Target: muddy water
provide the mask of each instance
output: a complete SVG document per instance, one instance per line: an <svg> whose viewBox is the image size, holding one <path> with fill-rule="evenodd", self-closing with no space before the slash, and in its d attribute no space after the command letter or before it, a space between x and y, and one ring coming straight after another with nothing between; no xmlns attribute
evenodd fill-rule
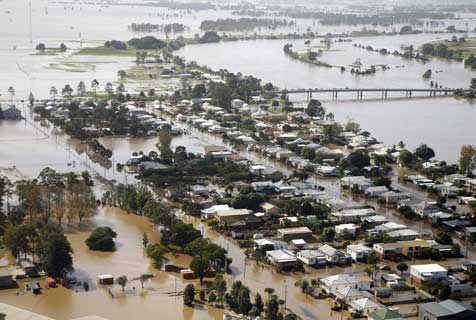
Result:
<svg viewBox="0 0 476 320"><path fill-rule="evenodd" d="M188 282L183 281L179 277L156 270L149 262L142 249L142 233L146 232L151 242L159 241L159 233L147 219L126 213L118 209L112 208L105 208L100 214L84 224L80 229L69 230L67 236L73 247L74 255L75 276L82 281L88 281L91 289L89 292L70 290L61 287L54 289L44 289L42 295L34 296L29 292L22 295L16 295L16 290L0 290L0 301L24 308L57 319L67 319L94 314L111 319L157 319L158 313L161 319L221 319L223 311L206 308L197 308L193 309L184 307L181 296L176 298L166 293L182 290ZM118 236L116 240L117 251L112 253L102 253L89 251L84 242L91 230L97 226L109 226L117 232ZM126 275L130 280L144 273L153 273L157 276L147 283L143 292L139 281L132 281L128 284L124 296L119 287L113 288L117 298L112 298L106 289L96 285L98 274L111 274L115 276ZM190 259L186 257L169 257L175 264L184 266L188 265Z"/></svg>

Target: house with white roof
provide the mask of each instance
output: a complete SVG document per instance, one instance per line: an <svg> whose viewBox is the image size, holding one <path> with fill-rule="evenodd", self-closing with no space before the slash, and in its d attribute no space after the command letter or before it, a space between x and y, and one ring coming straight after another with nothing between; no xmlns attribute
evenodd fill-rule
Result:
<svg viewBox="0 0 476 320"><path fill-rule="evenodd" d="M215 217L216 213L219 211L224 211L233 209L234 208L227 206L229 205L214 205L214 206L201 210L201 217L205 219L209 219Z"/></svg>
<svg viewBox="0 0 476 320"><path fill-rule="evenodd" d="M326 292L330 293L338 290L342 288L349 287L354 288L358 290L366 291L370 290L370 285L372 281L368 277L360 276L356 276L348 274L339 274L331 276L320 279L320 285Z"/></svg>
<svg viewBox="0 0 476 320"><path fill-rule="evenodd" d="M297 259L295 254L288 250L283 249L279 250L266 251L266 256L269 262L276 267L280 269L292 267L295 267L297 263Z"/></svg>
<svg viewBox="0 0 476 320"><path fill-rule="evenodd" d="M287 250L289 245L285 242L277 240L265 239L255 239L253 241L255 245L255 249L262 249L268 246L273 248L272 249L268 251L274 250Z"/></svg>
<svg viewBox="0 0 476 320"><path fill-rule="evenodd" d="M448 271L444 268L438 264L424 264L422 265L412 265L410 268L410 273L413 279L418 282L437 280L443 280L447 279L448 275Z"/></svg>
<svg viewBox="0 0 476 320"><path fill-rule="evenodd" d="M319 251L323 253L326 257L327 262L331 264L336 264L340 265L350 263L352 259L351 256L336 249L329 245L326 244L318 248Z"/></svg>
<svg viewBox="0 0 476 320"><path fill-rule="evenodd" d="M346 234L347 233L352 236L354 236L357 232L357 231L360 227L352 223L348 223L350 224L344 224L336 225L334 228L336 235L341 236Z"/></svg>
<svg viewBox="0 0 476 320"><path fill-rule="evenodd" d="M350 310L363 316L366 316L371 312L377 309L380 309L384 307L383 305L377 302L376 302L370 298L359 298L359 299L349 302L349 306Z"/></svg>
<svg viewBox="0 0 476 320"><path fill-rule="evenodd" d="M355 245L348 245L346 249L347 249L347 253L351 256L354 261L366 261L369 254L373 252L373 249L369 247L362 244L357 244Z"/></svg>
<svg viewBox="0 0 476 320"><path fill-rule="evenodd" d="M327 259L325 254L318 250L302 250L297 253L297 256L298 260L309 266L323 266L327 264Z"/></svg>

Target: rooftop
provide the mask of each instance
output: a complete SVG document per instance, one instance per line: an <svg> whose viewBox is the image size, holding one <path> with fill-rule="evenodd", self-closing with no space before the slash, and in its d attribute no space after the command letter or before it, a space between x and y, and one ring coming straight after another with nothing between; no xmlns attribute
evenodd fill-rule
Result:
<svg viewBox="0 0 476 320"><path fill-rule="evenodd" d="M446 272L447 270L438 264L424 264L422 265L412 265L411 268L416 270L421 273L441 272Z"/></svg>

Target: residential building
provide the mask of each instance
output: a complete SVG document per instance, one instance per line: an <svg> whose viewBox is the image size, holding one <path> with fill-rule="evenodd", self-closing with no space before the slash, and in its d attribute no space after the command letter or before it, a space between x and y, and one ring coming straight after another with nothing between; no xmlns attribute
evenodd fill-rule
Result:
<svg viewBox="0 0 476 320"><path fill-rule="evenodd" d="M349 236L354 236L357 232L357 231L360 227L352 223L348 224L341 224L334 227L336 235L341 236L347 234L351 235Z"/></svg>
<svg viewBox="0 0 476 320"><path fill-rule="evenodd" d="M373 252L373 249L369 247L362 244L357 244L355 245L348 245L347 248L347 253L351 256L354 261L358 261L363 262L361 261L366 261L369 254Z"/></svg>
<svg viewBox="0 0 476 320"><path fill-rule="evenodd" d="M379 309L385 307L381 304L369 298L359 298L359 299L351 301L349 305L350 310L354 312L363 316L366 316L371 312L377 309Z"/></svg>
<svg viewBox="0 0 476 320"><path fill-rule="evenodd" d="M418 315L419 319L424 320L471 320L476 319L476 312L472 307L464 302L448 299L437 303L439 302L434 302L422 304L417 305L418 311Z"/></svg>
<svg viewBox="0 0 476 320"><path fill-rule="evenodd" d="M266 254L267 258L270 263L276 267L280 268L280 269L292 267L296 266L297 262L297 260L296 255L292 252L291 251L282 249L283 250L277 250L267 251Z"/></svg>
<svg viewBox="0 0 476 320"><path fill-rule="evenodd" d="M339 274L320 279L320 285L322 289L329 293L333 292L341 288L349 287L354 288L358 290L366 291L370 290L370 286L372 281L366 276L362 276L346 274Z"/></svg>
<svg viewBox="0 0 476 320"><path fill-rule="evenodd" d="M323 253L326 257L327 262L331 264L341 265L351 263L352 259L350 255L336 249L329 245L326 244L318 248L319 251Z"/></svg>
<svg viewBox="0 0 476 320"><path fill-rule="evenodd" d="M0 270L0 288L8 288L12 286L14 282L12 273L9 267L1 267Z"/></svg>
<svg viewBox="0 0 476 320"><path fill-rule="evenodd" d="M231 210L234 208L227 206L229 205L214 205L214 206L201 210L201 217L205 219L209 219L215 217L216 213L220 211L224 211Z"/></svg>
<svg viewBox="0 0 476 320"><path fill-rule="evenodd" d="M422 252L424 248L431 248L432 246L427 241L423 240L413 240L409 241L399 241L398 243L400 246L402 255L409 258L415 258L421 256Z"/></svg>
<svg viewBox="0 0 476 320"><path fill-rule="evenodd" d="M297 253L297 259L309 266L322 266L327 264L327 260L325 254L318 250L302 250Z"/></svg>
<svg viewBox="0 0 476 320"><path fill-rule="evenodd" d="M396 243L376 243L374 244L373 245L373 249L376 253L378 255L386 259L392 259L401 255L402 253L400 244Z"/></svg>
<svg viewBox="0 0 476 320"><path fill-rule="evenodd" d="M356 289L352 287L344 287L338 289L334 291L332 291L332 293L338 301L342 301L346 303L347 304L352 301L364 298L370 298L373 296L367 291L363 291Z"/></svg>
<svg viewBox="0 0 476 320"><path fill-rule="evenodd" d="M405 229L401 230L398 230L387 233L388 236L394 240L412 240L418 238L420 234L419 232L409 229Z"/></svg>
<svg viewBox="0 0 476 320"><path fill-rule="evenodd" d="M383 307L385 308L375 310L369 313L368 314L367 319L370 320L405 320L406 318L400 314L397 310L390 309Z"/></svg>
<svg viewBox="0 0 476 320"><path fill-rule="evenodd" d="M263 239L257 239L253 240L256 249L261 249L267 247L273 248L269 251L274 250L287 250L288 248L288 244L282 241L277 240Z"/></svg>
<svg viewBox="0 0 476 320"><path fill-rule="evenodd" d="M385 186L376 186L372 187L366 188L364 192L365 196L370 197L377 197L388 192L389 191L387 187Z"/></svg>
<svg viewBox="0 0 476 320"><path fill-rule="evenodd" d="M363 176L351 176L349 177L345 177L340 180L341 186L346 187L350 189L355 190L355 189L361 192L364 192L365 190L373 185L373 182L369 179Z"/></svg>
<svg viewBox="0 0 476 320"><path fill-rule="evenodd" d="M409 206L416 214L422 218L426 218L432 214L440 211L440 209L436 203L432 202L420 202L422 203L413 204Z"/></svg>
<svg viewBox="0 0 476 320"><path fill-rule="evenodd" d="M353 222L358 222L362 220L363 218L375 215L375 210L370 208L365 208L367 209L360 209L344 210L330 213L332 214L330 215L338 220L338 221L346 223Z"/></svg>
<svg viewBox="0 0 476 320"><path fill-rule="evenodd" d="M267 214L279 214L280 212L280 208L270 203L266 202L260 205L261 209Z"/></svg>
<svg viewBox="0 0 476 320"><path fill-rule="evenodd" d="M293 228L286 228L278 229L277 232L278 236L284 240L284 241L288 241L296 239L308 239L312 238L312 232L309 228L305 227L297 227Z"/></svg>
<svg viewBox="0 0 476 320"><path fill-rule="evenodd" d="M423 265L412 265L410 268L410 273L413 279L418 282L437 280L445 280L448 274L447 270L438 264L425 264Z"/></svg>
<svg viewBox="0 0 476 320"><path fill-rule="evenodd" d="M387 204L395 204L398 202L409 198L409 195L405 193L397 192L393 191L389 191L378 196L379 198L384 200Z"/></svg>

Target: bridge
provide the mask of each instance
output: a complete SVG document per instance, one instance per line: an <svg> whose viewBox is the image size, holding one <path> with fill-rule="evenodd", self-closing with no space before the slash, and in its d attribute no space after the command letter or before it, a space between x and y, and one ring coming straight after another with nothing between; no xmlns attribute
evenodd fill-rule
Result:
<svg viewBox="0 0 476 320"><path fill-rule="evenodd" d="M332 93L332 99L337 101L339 93L352 93L356 94L357 100L363 100L364 93L381 93L382 99L387 99L390 92L391 93L401 93L406 98L411 98L414 93L422 93L427 94L431 97L444 96L455 93L459 89L437 88L422 89L414 88L356 88L352 89L348 88L343 88L321 89L316 88L312 89L289 89L265 91L258 91L253 94L269 95L290 94L307 94L307 99L308 101L313 98L313 94L326 93Z"/></svg>

